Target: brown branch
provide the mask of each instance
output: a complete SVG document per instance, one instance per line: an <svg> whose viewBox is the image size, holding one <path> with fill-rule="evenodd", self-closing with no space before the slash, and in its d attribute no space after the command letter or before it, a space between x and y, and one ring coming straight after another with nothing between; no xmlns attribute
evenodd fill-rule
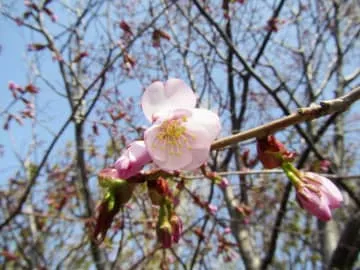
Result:
<svg viewBox="0 0 360 270"><path fill-rule="evenodd" d="M315 119L327 115L339 112L343 112L347 110L350 106L360 98L360 87L358 86L351 91L347 94L341 97L334 99L321 102L320 101L320 105L313 105L309 107L301 108L297 112L290 115L271 122L252 129L229 136L218 140L213 143L211 147L212 150L217 150L233 144L253 138L260 138L284 129L290 126Z"/></svg>

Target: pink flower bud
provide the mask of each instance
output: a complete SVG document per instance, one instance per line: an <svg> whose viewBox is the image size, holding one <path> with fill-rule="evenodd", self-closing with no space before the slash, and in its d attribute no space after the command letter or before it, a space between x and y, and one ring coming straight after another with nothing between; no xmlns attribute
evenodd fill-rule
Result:
<svg viewBox="0 0 360 270"><path fill-rule="evenodd" d="M172 233L173 241L176 243L178 243L182 234L183 230L183 225L182 221L179 216L175 215L172 215L170 219L170 223L172 227Z"/></svg>
<svg viewBox="0 0 360 270"><path fill-rule="evenodd" d="M218 210L217 206L213 205L214 204L209 204L207 207L207 208L211 215L214 215L217 211Z"/></svg>
<svg viewBox="0 0 360 270"><path fill-rule="evenodd" d="M313 215L317 217L323 221L329 221L332 217L331 210L340 207L341 203L343 199L342 195L338 188L328 179L315 173L308 172L303 174L301 178L301 182L296 188L296 196L299 203L301 207L305 209Z"/></svg>
<svg viewBox="0 0 360 270"><path fill-rule="evenodd" d="M221 177L221 182L219 183L219 187L223 189L226 189L229 184L229 182L227 178L223 177L222 179Z"/></svg>
<svg viewBox="0 0 360 270"><path fill-rule="evenodd" d="M115 167L118 173L118 177L123 179L127 179L139 173L143 166L150 162L151 160L147 150L143 141L135 141L130 144L123 154L121 156L115 163Z"/></svg>
<svg viewBox="0 0 360 270"><path fill-rule="evenodd" d="M18 86L15 82L11 81L9 81L8 84L8 88L11 90L15 90Z"/></svg>

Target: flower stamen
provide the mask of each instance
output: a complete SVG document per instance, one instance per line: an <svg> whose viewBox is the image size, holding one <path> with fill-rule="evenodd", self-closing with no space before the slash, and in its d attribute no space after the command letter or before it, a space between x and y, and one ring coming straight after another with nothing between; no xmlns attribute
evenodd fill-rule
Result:
<svg viewBox="0 0 360 270"><path fill-rule="evenodd" d="M183 149L186 147L189 149L191 149L190 139L191 141L195 137L188 133L186 129L182 124L188 120L184 115L183 117L176 119L167 120L162 123L160 127L159 133L157 134L156 139L153 145L153 149L160 145L161 148L168 147L169 155L177 155L177 156L181 155Z"/></svg>

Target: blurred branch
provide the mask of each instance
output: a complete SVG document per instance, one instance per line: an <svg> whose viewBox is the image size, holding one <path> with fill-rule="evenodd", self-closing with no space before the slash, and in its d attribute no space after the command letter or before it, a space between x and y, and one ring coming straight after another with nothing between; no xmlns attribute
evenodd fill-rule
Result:
<svg viewBox="0 0 360 270"><path fill-rule="evenodd" d="M247 170L249 171L244 170L232 171L228 171L216 172L216 174L221 176L236 175L252 175L273 174L282 174L284 173L282 169L265 169L263 170ZM348 180L360 180L360 176L359 174L349 175L329 174L325 173L321 173L319 174L330 179L339 181ZM192 179L197 179L205 177L202 175L196 175L194 176L186 177L184 176L187 180Z"/></svg>
<svg viewBox="0 0 360 270"><path fill-rule="evenodd" d="M231 187L227 187L224 191L224 196L227 206L229 210L229 214L231 218L231 222L230 226L234 236L239 244L239 250L241 255L244 260L244 264L248 270L260 269L260 261L259 257L255 252L252 241L251 236L250 238L249 228L241 222L244 218L242 214L237 210L238 206L235 200L234 194L233 193Z"/></svg>
<svg viewBox="0 0 360 270"><path fill-rule="evenodd" d="M360 247L360 212L357 212L349 221L346 225L343 231L337 246L333 254L330 262L329 269L334 269L332 268L341 269L351 269L357 258L359 253Z"/></svg>

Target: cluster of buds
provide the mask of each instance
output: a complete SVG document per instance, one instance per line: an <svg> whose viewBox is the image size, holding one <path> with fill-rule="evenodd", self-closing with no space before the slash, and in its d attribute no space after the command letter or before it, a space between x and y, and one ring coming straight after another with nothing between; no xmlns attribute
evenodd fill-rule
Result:
<svg viewBox="0 0 360 270"><path fill-rule="evenodd" d="M25 12L24 17L24 19L28 18L31 15L32 11L37 12L42 12L42 11L53 21L51 22L56 22L58 18L53 12L53 11L48 8L47 6L51 1L48 0L43 3L42 6L39 6L33 2L28 0L24 0L24 5L29 9Z"/></svg>
<svg viewBox="0 0 360 270"><path fill-rule="evenodd" d="M257 147L258 157L265 168L270 169L281 167L296 189L296 197L300 206L305 209L311 214L323 221L328 221L332 218L331 210L340 207L343 198L341 193L337 187L328 179L318 174L310 172L304 172L295 168L292 162L294 160L295 154L287 150L283 144L276 140L274 136L271 135L257 140Z"/></svg>
<svg viewBox="0 0 360 270"><path fill-rule="evenodd" d="M192 194L193 199L195 204L196 204L207 211L210 215L215 215L218 210L218 207L216 205L206 202L202 201L198 195L196 194Z"/></svg>
<svg viewBox="0 0 360 270"><path fill-rule="evenodd" d="M206 177L211 180L222 189L226 189L227 188L229 184L229 180L225 177L220 176L220 175L215 172L206 172L204 167L202 167L202 171L205 177Z"/></svg>
<svg viewBox="0 0 360 270"><path fill-rule="evenodd" d="M39 91L38 87L31 83L27 84L24 88L21 86L12 81L11 80L8 84L8 87L10 91L12 91L13 96L16 97L17 95L16 91L22 94L27 93L33 94L37 94Z"/></svg>
<svg viewBox="0 0 360 270"><path fill-rule="evenodd" d="M6 121L4 125L4 129L7 130L9 127L11 121L14 120L19 124L22 125L23 123L23 119L30 118L28 119L33 119L35 116L35 107L34 103L29 100L26 96L27 93L34 95L38 93L39 91L38 87L37 87L32 83L27 84L25 87L19 85L12 81L8 82L8 87L11 92L14 99L17 100L22 101L25 106L26 107L22 110L21 110L19 114L8 114L7 120Z"/></svg>

